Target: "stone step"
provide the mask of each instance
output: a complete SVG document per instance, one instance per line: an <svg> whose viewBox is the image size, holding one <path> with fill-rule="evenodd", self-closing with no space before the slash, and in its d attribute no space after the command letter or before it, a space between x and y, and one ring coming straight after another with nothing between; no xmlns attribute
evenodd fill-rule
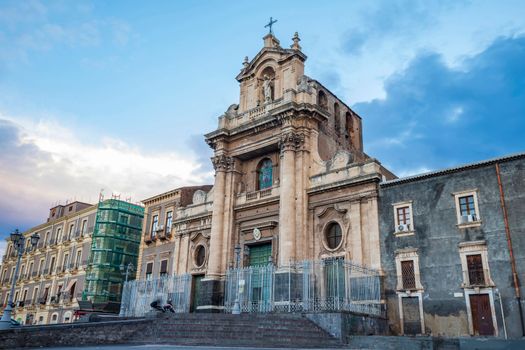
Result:
<svg viewBox="0 0 525 350"><path fill-rule="evenodd" d="M244 314L240 315L222 314L161 314L153 321L155 329L155 337L159 343L167 343L183 345L228 346L282 347L292 348L296 347L309 348L337 348L342 346L339 340L334 338L311 321L299 314Z"/></svg>

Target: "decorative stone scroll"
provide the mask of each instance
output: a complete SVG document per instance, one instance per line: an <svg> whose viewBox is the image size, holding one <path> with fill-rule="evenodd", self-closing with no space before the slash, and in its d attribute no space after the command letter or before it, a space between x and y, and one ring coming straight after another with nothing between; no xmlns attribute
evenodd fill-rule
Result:
<svg viewBox="0 0 525 350"><path fill-rule="evenodd" d="M232 170L234 166L234 161L233 157L223 155L219 155L219 156L214 157L213 156L212 161L215 171L223 171Z"/></svg>
<svg viewBox="0 0 525 350"><path fill-rule="evenodd" d="M289 132L287 133L282 135L280 140L279 145L281 152L282 153L286 151L292 151L299 150L304 143L305 138L303 133L301 134L293 132Z"/></svg>

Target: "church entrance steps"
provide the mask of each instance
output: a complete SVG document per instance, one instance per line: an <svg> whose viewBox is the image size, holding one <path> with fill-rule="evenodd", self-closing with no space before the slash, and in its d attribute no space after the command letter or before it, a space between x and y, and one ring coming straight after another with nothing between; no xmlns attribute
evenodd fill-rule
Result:
<svg viewBox="0 0 525 350"><path fill-rule="evenodd" d="M241 346L265 347L312 348L320 347L325 348L342 347L341 343L311 321L300 315L264 314L259 315L249 314L236 315L224 314L174 314L164 315L151 321L156 324L158 342L185 345Z"/></svg>

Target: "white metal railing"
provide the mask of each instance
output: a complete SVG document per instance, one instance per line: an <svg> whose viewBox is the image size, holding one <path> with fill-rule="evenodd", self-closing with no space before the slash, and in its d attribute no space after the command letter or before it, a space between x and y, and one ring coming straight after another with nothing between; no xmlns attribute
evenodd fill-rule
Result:
<svg viewBox="0 0 525 350"><path fill-rule="evenodd" d="M225 291L225 312L231 312L237 300L242 312L309 312L332 311L349 311L374 315L384 315L384 308L381 302L381 277L378 271L348 262L341 259L328 259L317 261L305 261L287 266L278 268L272 265L231 269L227 273Z"/></svg>
<svg viewBox="0 0 525 350"><path fill-rule="evenodd" d="M135 280L125 283L122 295L121 308L121 314L126 317L140 317L145 315L151 308L150 304L156 300L163 305L170 299L176 313L185 313L189 312L190 302L191 277L188 273L183 275L165 276L156 279L146 280Z"/></svg>

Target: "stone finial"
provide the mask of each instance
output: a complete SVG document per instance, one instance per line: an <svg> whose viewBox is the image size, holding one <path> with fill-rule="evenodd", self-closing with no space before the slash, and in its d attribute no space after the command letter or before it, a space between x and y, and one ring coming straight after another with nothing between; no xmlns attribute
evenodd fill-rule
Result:
<svg viewBox="0 0 525 350"><path fill-rule="evenodd" d="M292 49L297 50L301 50L301 46L299 44L300 39L299 36L298 32L295 32L293 38L292 37L293 43L291 46Z"/></svg>
<svg viewBox="0 0 525 350"><path fill-rule="evenodd" d="M244 68L247 68L249 64L248 56L245 56L243 63Z"/></svg>

